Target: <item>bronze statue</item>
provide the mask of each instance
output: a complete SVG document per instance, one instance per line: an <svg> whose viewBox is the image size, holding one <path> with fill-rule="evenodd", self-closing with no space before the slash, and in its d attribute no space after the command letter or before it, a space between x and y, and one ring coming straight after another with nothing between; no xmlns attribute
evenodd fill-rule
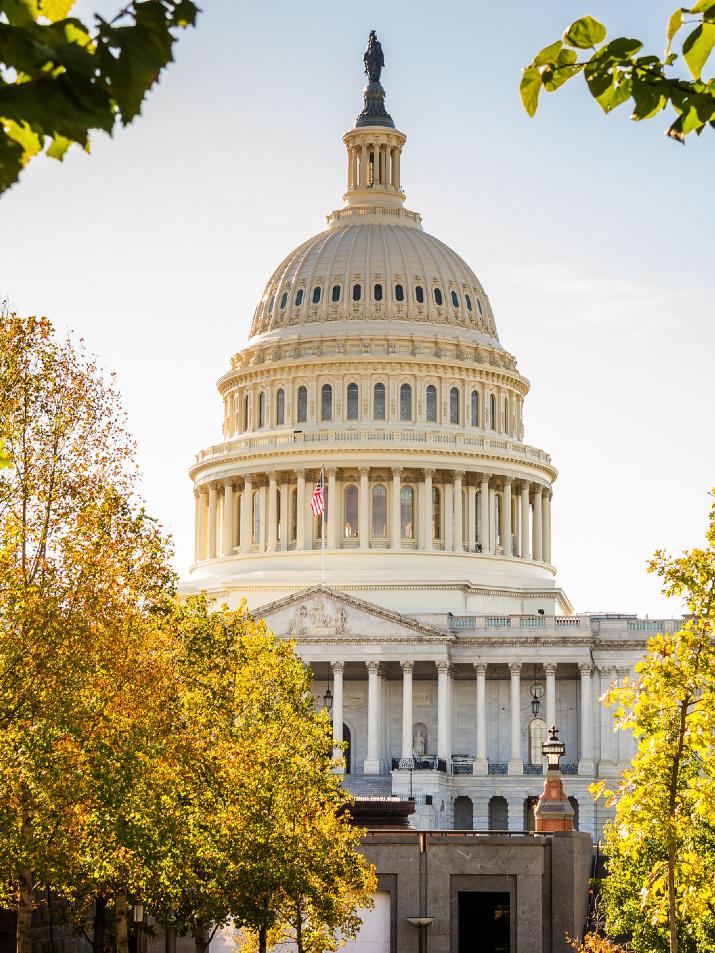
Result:
<svg viewBox="0 0 715 953"><path fill-rule="evenodd" d="M382 70L385 64L381 44L377 39L375 30L371 30L369 36L368 45L363 57L364 71L368 77L369 82L379 82Z"/></svg>

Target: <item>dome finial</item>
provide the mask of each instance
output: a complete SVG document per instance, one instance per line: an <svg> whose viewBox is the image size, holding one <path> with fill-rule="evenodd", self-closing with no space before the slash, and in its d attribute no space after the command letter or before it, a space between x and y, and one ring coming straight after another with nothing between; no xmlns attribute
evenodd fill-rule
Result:
<svg viewBox="0 0 715 953"><path fill-rule="evenodd" d="M394 122L384 108L385 92L380 83L381 72L385 65L383 51L375 30L370 30L368 44L363 57L364 71L369 81L364 91L364 106L356 121L356 127L378 125L394 128Z"/></svg>

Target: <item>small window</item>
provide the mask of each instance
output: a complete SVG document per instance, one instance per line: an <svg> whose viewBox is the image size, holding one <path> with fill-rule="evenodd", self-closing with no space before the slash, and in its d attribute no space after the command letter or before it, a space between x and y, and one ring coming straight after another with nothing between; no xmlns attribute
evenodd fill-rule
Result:
<svg viewBox="0 0 715 953"><path fill-rule="evenodd" d="M361 284L354 284L352 291L352 300L356 302L361 300Z"/></svg>
<svg viewBox="0 0 715 953"><path fill-rule="evenodd" d="M312 298L312 303L317 305L320 301L321 297L321 286L317 286L313 289Z"/></svg>
<svg viewBox="0 0 715 953"><path fill-rule="evenodd" d="M359 508L358 487L353 484L346 487L344 494L345 519L344 522L344 536L346 539L351 538L358 538L359 533L358 516Z"/></svg>
<svg viewBox="0 0 715 953"><path fill-rule="evenodd" d="M443 297L442 292L440 288L435 287L433 292L435 304L438 306L442 306L443 302Z"/></svg>
<svg viewBox="0 0 715 953"><path fill-rule="evenodd" d="M437 422L437 391L435 385L429 385L426 389L426 420L429 422Z"/></svg>
<svg viewBox="0 0 715 953"><path fill-rule="evenodd" d="M396 301L401 302L404 300L404 287L400 284L395 285L395 297Z"/></svg>
<svg viewBox="0 0 715 953"><path fill-rule="evenodd" d="M400 388L400 420L407 421L412 421L412 390L410 384L402 384Z"/></svg>
<svg viewBox="0 0 715 953"><path fill-rule="evenodd" d="M243 429L247 431L249 424L249 415L250 417L249 408L249 398L247 394L244 399L243 424Z"/></svg>
<svg viewBox="0 0 715 953"><path fill-rule="evenodd" d="M496 401L495 397L492 393L489 398L489 425L491 430L497 430L496 413Z"/></svg>
<svg viewBox="0 0 715 953"><path fill-rule="evenodd" d="M298 306L302 305L304 294L303 288L298 290L295 297L295 306Z"/></svg>
<svg viewBox="0 0 715 953"><path fill-rule="evenodd" d="M470 294L465 294L465 299L467 310L472 313L472 306L471 299L469 295Z"/></svg>
<svg viewBox="0 0 715 953"><path fill-rule="evenodd" d="M276 394L276 425L283 425L285 422L285 392L281 387Z"/></svg>
<svg viewBox="0 0 715 953"><path fill-rule="evenodd" d="M418 285L415 289L415 295L417 303L421 304L424 303L424 290L422 286Z"/></svg>
<svg viewBox="0 0 715 953"><path fill-rule="evenodd" d="M265 424L265 395L262 391L259 396L259 415L258 413L259 419L258 424L259 428L263 428Z"/></svg>
<svg viewBox="0 0 715 953"><path fill-rule="evenodd" d="M458 296L456 291L452 290L450 294L451 301L453 308L459 308L459 301Z"/></svg>
<svg viewBox="0 0 715 953"><path fill-rule="evenodd" d="M382 284L378 283L374 285L374 301L381 301L383 296L383 289Z"/></svg>
<svg viewBox="0 0 715 953"><path fill-rule="evenodd" d="M471 424L474 428L479 426L479 395L477 391L473 391L471 394Z"/></svg>
<svg viewBox="0 0 715 953"><path fill-rule="evenodd" d="M359 415L359 395L358 386L355 382L348 385L347 392L347 420L357 420Z"/></svg>
<svg viewBox="0 0 715 953"><path fill-rule="evenodd" d="M373 420L385 420L385 385L382 383L378 383L374 385L373 400Z"/></svg>
<svg viewBox="0 0 715 953"><path fill-rule="evenodd" d="M269 301L268 308L268 312L272 314L275 298L275 296L271 296Z"/></svg>
<svg viewBox="0 0 715 953"><path fill-rule="evenodd" d="M281 297L280 304L280 310L284 310L287 304L288 297L288 293L284 292Z"/></svg>
<svg viewBox="0 0 715 953"><path fill-rule="evenodd" d="M335 284L332 288L331 297L332 302L339 302L340 298L340 286Z"/></svg>
<svg viewBox="0 0 715 953"><path fill-rule="evenodd" d="M459 390L455 387L450 388L450 424L459 424Z"/></svg>
<svg viewBox="0 0 715 953"><path fill-rule="evenodd" d="M387 535L387 494L386 487L381 484L377 484L372 488L371 536L384 539Z"/></svg>
<svg viewBox="0 0 715 953"><path fill-rule="evenodd" d="M481 303L479 299L479 298L476 299L477 307L480 316L483 316L483 311Z"/></svg>
<svg viewBox="0 0 715 953"><path fill-rule="evenodd" d="M414 537L414 489L410 485L401 487L400 492L400 513L401 537L411 539Z"/></svg>
<svg viewBox="0 0 715 953"><path fill-rule="evenodd" d="M303 423L307 422L307 388L304 386L300 386L298 390L297 401L297 423Z"/></svg>
<svg viewBox="0 0 715 953"><path fill-rule="evenodd" d="M332 386L328 384L324 384L321 389L321 420L326 421L332 420Z"/></svg>
<svg viewBox="0 0 715 953"><path fill-rule="evenodd" d="M504 398L503 403L503 418L502 422L503 424L502 429L503 433L508 431L508 403L507 398Z"/></svg>

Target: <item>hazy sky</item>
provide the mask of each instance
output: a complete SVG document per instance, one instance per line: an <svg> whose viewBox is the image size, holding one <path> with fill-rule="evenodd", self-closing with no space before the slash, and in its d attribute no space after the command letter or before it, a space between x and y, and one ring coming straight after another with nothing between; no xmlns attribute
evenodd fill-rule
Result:
<svg viewBox="0 0 715 953"><path fill-rule="evenodd" d="M664 138L665 117L635 125L626 113L604 117L580 81L545 99L534 121L524 114L516 93L521 68L571 20L589 11L606 22L612 34L637 36L660 52L673 0L495 3L406 0L369 5L321 0L252 3L206 0L199 27L181 38L176 59L133 127L95 140L91 158L75 149L62 164L36 159L18 187L0 201L0 287L21 313L46 313L60 329L73 328L118 376L132 428L138 440L147 502L175 536L180 571L193 554L193 500L187 468L196 450L221 438L222 409L214 384L247 337L254 305L274 267L292 248L323 227L325 213L340 206L346 166L341 138L361 107L361 58L369 29L376 28L385 50L387 107L408 140L401 169L409 207L422 213L425 228L456 249L472 266L490 295L501 339L533 386L525 407L526 440L550 452L559 471L553 506L554 558L562 585L578 609L673 614L644 564L659 545L674 551L701 543L709 503L707 491L715 483L713 245L715 131L680 146ZM117 2L78 3L77 13L115 10Z"/></svg>

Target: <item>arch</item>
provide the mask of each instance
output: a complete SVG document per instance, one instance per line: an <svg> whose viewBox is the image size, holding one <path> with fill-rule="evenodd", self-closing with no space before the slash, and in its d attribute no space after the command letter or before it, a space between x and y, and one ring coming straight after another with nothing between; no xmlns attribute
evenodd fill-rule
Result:
<svg viewBox="0 0 715 953"><path fill-rule="evenodd" d="M542 718L534 717L529 723L528 727L529 755L529 763L532 765L542 765L544 761L542 751L542 745L546 739L547 731L546 723Z"/></svg>
<svg viewBox="0 0 715 953"><path fill-rule="evenodd" d="M361 284L357 283L353 285L352 292L352 300L358 303L361 299Z"/></svg>
<svg viewBox="0 0 715 953"><path fill-rule="evenodd" d="M340 285L335 284L332 288L331 294L331 298L332 302L336 303L340 301L341 289Z"/></svg>
<svg viewBox="0 0 715 953"><path fill-rule="evenodd" d="M385 387L384 383L379 382L374 385L373 392L373 420L385 420L386 403L385 398Z"/></svg>
<svg viewBox="0 0 715 953"><path fill-rule="evenodd" d="M359 500L358 487L354 484L349 484L344 491L344 538L348 539L353 538L358 538L359 534Z"/></svg>
<svg viewBox="0 0 715 953"><path fill-rule="evenodd" d="M401 421L412 421L412 389L410 385L404 382L400 387L399 415Z"/></svg>
<svg viewBox="0 0 715 953"><path fill-rule="evenodd" d="M374 301L382 301L383 295L383 287L381 283L375 283L373 291Z"/></svg>
<svg viewBox="0 0 715 953"><path fill-rule="evenodd" d="M285 422L285 393L283 388L279 388L276 395L276 425L283 425Z"/></svg>
<svg viewBox="0 0 715 953"><path fill-rule="evenodd" d="M376 538L387 538L387 490L384 484L377 484L372 487L371 496L371 535Z"/></svg>
<svg viewBox="0 0 715 953"><path fill-rule="evenodd" d="M359 416L359 393L358 384L353 382L348 385L347 390L347 420L358 420Z"/></svg>
<svg viewBox="0 0 715 953"><path fill-rule="evenodd" d="M295 306L298 307L302 305L304 294L304 289L298 289L296 293L295 300Z"/></svg>
<svg viewBox="0 0 715 953"><path fill-rule="evenodd" d="M434 540L441 540L441 490L437 487L433 485L432 492L432 536Z"/></svg>
<svg viewBox="0 0 715 953"><path fill-rule="evenodd" d="M488 810L488 829L496 831L504 831L508 830L508 804L506 800L503 796L495 796L489 799Z"/></svg>
<svg viewBox="0 0 715 953"><path fill-rule="evenodd" d="M449 400L450 410L450 424L459 424L460 422L459 391L457 387L452 387L450 390Z"/></svg>
<svg viewBox="0 0 715 953"><path fill-rule="evenodd" d="M342 753L345 763L344 774L351 774L352 734L350 728L343 722L343 742L345 743L345 747Z"/></svg>
<svg viewBox="0 0 715 953"><path fill-rule="evenodd" d="M415 286L415 296L417 304L424 304L424 288L420 285Z"/></svg>
<svg viewBox="0 0 715 953"><path fill-rule="evenodd" d="M443 297L441 289L438 287L433 288L434 301L437 306L442 306L443 302Z"/></svg>
<svg viewBox="0 0 715 953"><path fill-rule="evenodd" d="M403 485L400 489L400 529L401 537L410 539L414 538L414 488L409 485Z"/></svg>
<svg viewBox="0 0 715 953"><path fill-rule="evenodd" d="M523 829L526 831L531 832L535 831L536 827L535 810L537 803L538 805L539 798L535 796L529 796L525 798L523 807L524 813Z"/></svg>
<svg viewBox="0 0 715 953"><path fill-rule="evenodd" d="M494 394L490 394L489 399L489 426L491 430L496 430L496 423L497 425L496 416L496 399Z"/></svg>
<svg viewBox="0 0 715 953"><path fill-rule="evenodd" d="M395 285L395 298L397 302L402 302L404 299L404 289L403 285L399 283Z"/></svg>
<svg viewBox="0 0 715 953"><path fill-rule="evenodd" d="M332 385L328 384L323 384L321 388L321 421L331 421L333 416L332 399Z"/></svg>
<svg viewBox="0 0 715 953"><path fill-rule="evenodd" d="M303 423L307 422L307 388L305 385L301 385L298 389L297 398L297 423Z"/></svg>
<svg viewBox="0 0 715 953"><path fill-rule="evenodd" d="M579 824L579 804L578 799L573 796L569 796L568 800L572 807L574 812L573 819L573 829L577 831L580 829Z"/></svg>
<svg viewBox="0 0 715 953"><path fill-rule="evenodd" d="M265 425L265 394L263 391L259 394L258 409L258 427L262 429Z"/></svg>
<svg viewBox="0 0 715 953"><path fill-rule="evenodd" d="M429 422L437 422L437 388L433 385L428 385L425 394L426 420Z"/></svg>
<svg viewBox="0 0 715 953"><path fill-rule="evenodd" d="M473 804L471 799L467 796L458 796L454 801L454 830L472 830L474 825L473 810Z"/></svg>
<svg viewBox="0 0 715 953"><path fill-rule="evenodd" d="M471 392L470 403L470 418L471 426L475 427L479 427L479 393L475 390Z"/></svg>
<svg viewBox="0 0 715 953"><path fill-rule="evenodd" d="M321 297L321 290L322 292L321 286L314 286L312 294L312 303L317 305L320 301Z"/></svg>
<svg viewBox="0 0 715 953"><path fill-rule="evenodd" d="M459 308L459 300L457 292L453 289L450 293L450 297L453 308Z"/></svg>

